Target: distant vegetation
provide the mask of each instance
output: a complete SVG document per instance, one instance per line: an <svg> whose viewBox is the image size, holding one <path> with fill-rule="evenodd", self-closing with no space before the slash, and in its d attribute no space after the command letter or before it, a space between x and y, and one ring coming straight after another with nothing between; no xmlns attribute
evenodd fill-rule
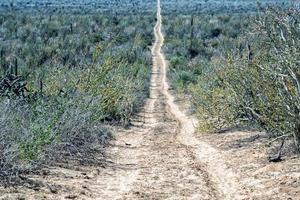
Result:
<svg viewBox="0 0 300 200"><path fill-rule="evenodd" d="M273 138L293 138L296 149L300 150L300 70L299 63L300 13L297 8L281 8L275 7L263 8L258 6L258 12L231 12L226 11L215 14L195 14L191 11L189 15L179 15L175 13L166 14L164 21L164 30L166 37L166 44L165 51L170 62L170 76L174 88L180 93L189 96L200 122L200 129L204 132L238 126L249 126L264 130Z"/></svg>
<svg viewBox="0 0 300 200"><path fill-rule="evenodd" d="M54 9L57 12L79 13L83 14L90 13L105 13L109 15L115 13L127 15L136 13L137 14L147 14L155 12L156 1L150 0L6 0L8 1L2 0L4 1L0 1L0 10L12 11L16 11L21 10L27 12L31 12L42 11L47 13L51 13Z"/></svg>
<svg viewBox="0 0 300 200"><path fill-rule="evenodd" d="M42 162L48 162L63 155L80 159L87 159L86 154L105 142L110 136L110 130L105 124L115 123L126 126L130 124L130 117L140 108L148 94L148 83L150 74L151 56L150 48L153 38L154 16L135 13L120 16L114 13L108 14L80 14L57 11L49 13L44 10L31 12L23 11L8 11L0 13L0 131L0 180L36 166Z"/></svg>

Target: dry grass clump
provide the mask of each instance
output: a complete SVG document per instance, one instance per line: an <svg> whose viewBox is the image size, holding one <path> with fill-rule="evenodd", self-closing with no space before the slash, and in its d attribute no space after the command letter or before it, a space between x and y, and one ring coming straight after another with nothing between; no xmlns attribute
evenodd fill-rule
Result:
<svg viewBox="0 0 300 200"><path fill-rule="evenodd" d="M148 89L151 59L151 54L149 46L152 42L152 29L154 21L151 16L138 14L134 15L119 16L115 14L108 15L94 14L89 13L83 14L54 12L49 14L42 11L37 11L30 13L23 11L17 12L5 12L0 14L0 47L0 74L0 171L0 178L5 184L14 182L14 177L18 177L20 173L29 172L45 164L69 162L77 162L81 164L95 164L103 161L104 148L111 136L109 125L114 124L126 126L130 124L130 119L134 113L138 111L148 94Z"/></svg>
<svg viewBox="0 0 300 200"><path fill-rule="evenodd" d="M172 25L166 27L168 45L166 49L170 57L170 62L172 73L170 73L175 88L179 91L190 94L193 103L200 121L200 127L203 131L214 130L234 126L252 126L268 132L271 137L286 138L293 137L296 149L300 150L299 130L300 102L299 40L300 33L299 28L300 18L299 9L271 7L267 9L263 9L254 15L250 14L222 14L211 16L183 16L174 19ZM178 27L184 25L187 31L180 31ZM182 42L178 40L180 36L184 38Z"/></svg>

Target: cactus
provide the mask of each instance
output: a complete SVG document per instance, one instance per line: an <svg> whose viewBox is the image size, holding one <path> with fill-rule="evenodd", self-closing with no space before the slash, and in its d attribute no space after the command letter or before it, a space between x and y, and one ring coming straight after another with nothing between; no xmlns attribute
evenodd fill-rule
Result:
<svg viewBox="0 0 300 200"><path fill-rule="evenodd" d="M73 25L74 24L70 23L70 32L72 35L73 31Z"/></svg>
<svg viewBox="0 0 300 200"><path fill-rule="evenodd" d="M15 76L18 76L18 60L19 59L15 58L14 66L14 70Z"/></svg>
<svg viewBox="0 0 300 200"><path fill-rule="evenodd" d="M7 74L8 68L7 63L5 57L5 52L6 51L2 50L1 49L0 54L1 67L3 70L3 75L5 76Z"/></svg>
<svg viewBox="0 0 300 200"><path fill-rule="evenodd" d="M43 80L41 77L39 80L39 94L42 98L43 94Z"/></svg>

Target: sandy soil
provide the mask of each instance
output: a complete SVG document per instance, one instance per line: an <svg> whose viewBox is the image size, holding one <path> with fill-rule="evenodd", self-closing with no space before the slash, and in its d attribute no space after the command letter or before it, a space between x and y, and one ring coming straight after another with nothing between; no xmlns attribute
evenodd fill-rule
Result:
<svg viewBox="0 0 300 200"><path fill-rule="evenodd" d="M265 146L270 141L265 133L250 131L230 131L230 132L211 134L203 134L198 136L198 139L208 142L216 148L220 149L224 158L226 158L226 164L233 169L240 175L238 178L241 186L244 187L246 192L245 199L266 200L280 200L284 199L289 200L296 200L300 199L300 156L289 154L290 149L285 149L283 153L283 161L275 163L268 160L269 155L273 155L277 153L281 142L274 143L272 148Z"/></svg>
<svg viewBox="0 0 300 200"><path fill-rule="evenodd" d="M167 72L167 65L161 50L164 40L161 30L161 17L160 0L158 0L157 15L157 23L154 29L156 39L152 49L153 59L153 65L151 78L150 95L143 109L133 120L133 126L128 129L119 129L112 144L107 150L109 159L105 166L76 166L47 168L42 175L29 176L33 180L41 182L42 187L29 189L25 187L9 188L0 188L0 199L113 199L117 200L134 199L167 199L174 200L193 199L198 200L205 199L209 200L218 199L222 200L243 199L299 199L299 158L290 159L279 164L270 164L264 161L264 148L253 148L253 140L250 146L238 140L241 138L250 137L253 132L228 133L221 135L198 135L195 128L197 123L193 117L185 114L174 101L174 96L170 91L166 76ZM240 142L235 145L235 141Z"/></svg>

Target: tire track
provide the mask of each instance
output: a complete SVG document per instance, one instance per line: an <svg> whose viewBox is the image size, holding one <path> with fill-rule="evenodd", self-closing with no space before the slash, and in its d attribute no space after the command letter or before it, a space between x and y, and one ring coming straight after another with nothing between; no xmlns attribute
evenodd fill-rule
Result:
<svg viewBox="0 0 300 200"><path fill-rule="evenodd" d="M155 57L155 65L161 66L162 70L163 80L163 93L166 99L166 103L168 106L168 111L174 118L179 124L179 130L177 136L178 141L189 148L191 153L200 165L201 166L206 166L202 170L207 172L207 181L213 189L213 191L217 191L219 198L231 200L232 199L238 199L242 198L236 174L232 170L228 168L220 152L208 144L204 142L199 141L194 135L196 131L195 127L197 123L196 119L191 116L187 116L184 112L181 111L179 107L175 102L175 97L170 93L169 88L169 84L167 80L167 67L165 58L161 51L162 47L164 43L164 37L162 31L161 0L157 0L157 23L154 30L156 39L156 42L152 51Z"/></svg>
<svg viewBox="0 0 300 200"><path fill-rule="evenodd" d="M206 143L198 140L194 135L195 131L196 120L182 112L174 102L174 97L170 92L167 77L167 67L165 58L161 51L164 43L164 38L162 32L162 21L160 0L157 0L157 22L154 28L155 40L152 48L153 62L149 91L150 95L145 104L143 109L133 121L133 125L128 129L120 129L115 136L115 142L108 150L111 160L110 165L105 168L96 167L77 170L70 170L56 169L59 173L53 172L51 177L47 176L47 182L52 185L59 185L62 189L58 192L40 194L47 199L73 199L138 200L158 200L162 199L175 200L212 200L216 199L225 200L241 199L237 182L237 178L233 171L227 167L221 153ZM34 194L28 194L31 198ZM70 177L69 181L66 177Z"/></svg>

